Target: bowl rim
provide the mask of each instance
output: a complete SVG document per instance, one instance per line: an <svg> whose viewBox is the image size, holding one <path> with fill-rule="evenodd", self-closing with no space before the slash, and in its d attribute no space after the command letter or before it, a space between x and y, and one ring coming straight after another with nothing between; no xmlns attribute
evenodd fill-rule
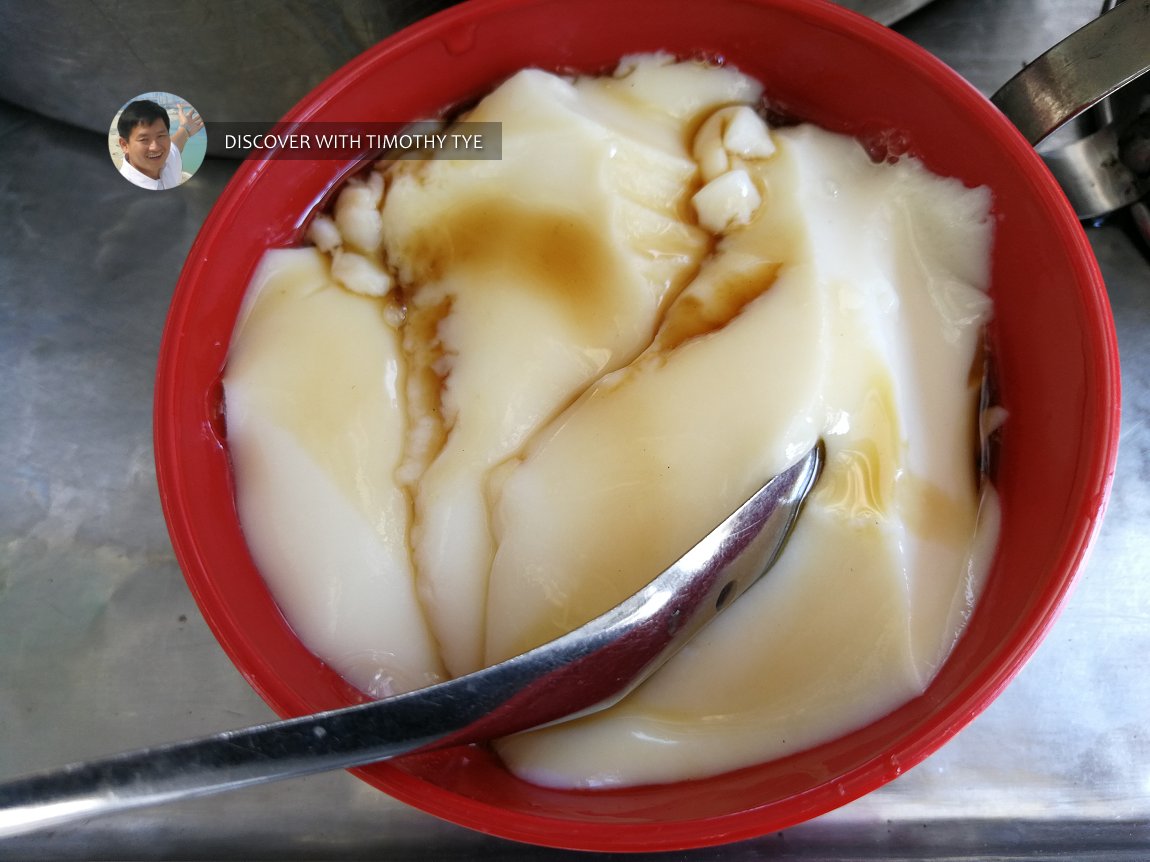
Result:
<svg viewBox="0 0 1150 862"><path fill-rule="evenodd" d="M1029 660L1065 604L1100 527L1114 473L1117 454L1121 395L1117 341L1105 285L1084 230L1039 156L996 107L942 61L895 32L827 0L732 0L791 12L867 41L877 50L892 51L943 86L968 110L983 118L983 126L1011 156L1045 174L1049 181L1036 186L1043 207L1055 216L1054 227L1079 267L1078 277L1098 323L1104 375L1093 390L1090 420L1096 424L1099 445L1091 449L1093 459L1079 467L1087 482L1077 535L1069 537L1058 564L1061 577L1003 648L1005 658L953 696L950 708L931 716L918 733L892 750L879 752L850 772L832 777L791 798L785 812L766 805L715 817L656 823L610 823L601 826L514 811L441 788L389 764L350 771L403 802L476 831L540 845L586 850L627 851L679 850L746 839L802 822L871 792L932 754L984 710ZM177 559L197 604L225 653L262 698L282 717L308 711L301 698L275 674L267 659L251 650L243 637L243 622L214 594L210 568L187 505L188 477L183 475L180 454L188 433L212 436L209 428L183 429L175 419L182 398L180 347L196 297L195 285L208 265L210 253L273 163L253 160L242 163L212 209L192 247L178 281L164 329L157 368L153 423L157 476L162 506ZM403 29L347 63L307 94L282 118L281 125L307 121L372 68L476 19L529 6L546 5L558 0L467 0ZM301 211L293 229L299 233L313 207ZM269 247L284 238L269 236Z"/></svg>

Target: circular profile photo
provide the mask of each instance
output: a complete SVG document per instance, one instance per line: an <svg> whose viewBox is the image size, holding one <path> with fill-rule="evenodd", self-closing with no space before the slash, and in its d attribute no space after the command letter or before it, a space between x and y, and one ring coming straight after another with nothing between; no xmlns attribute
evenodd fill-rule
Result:
<svg viewBox="0 0 1150 862"><path fill-rule="evenodd" d="M126 180L141 188L151 190L165 190L177 187L192 177L202 164L206 152L207 136L202 118L189 102L173 94L164 92L151 92L139 95L123 105L113 118L109 131L109 151L116 168Z"/></svg>

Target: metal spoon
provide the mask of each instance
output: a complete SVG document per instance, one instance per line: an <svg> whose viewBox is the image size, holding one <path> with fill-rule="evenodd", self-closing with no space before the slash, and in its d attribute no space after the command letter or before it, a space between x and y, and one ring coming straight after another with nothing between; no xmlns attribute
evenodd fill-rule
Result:
<svg viewBox="0 0 1150 862"><path fill-rule="evenodd" d="M76 764L0 784L0 836L17 834L53 824L317 772L357 766L412 753L487 740L597 712L617 702L647 678L712 619L759 579L774 564L807 496L819 476L825 456L821 441L794 465L775 477L679 560L640 591L598 618L558 639L489 668L424 689L370 703L117 755L106 759Z"/></svg>

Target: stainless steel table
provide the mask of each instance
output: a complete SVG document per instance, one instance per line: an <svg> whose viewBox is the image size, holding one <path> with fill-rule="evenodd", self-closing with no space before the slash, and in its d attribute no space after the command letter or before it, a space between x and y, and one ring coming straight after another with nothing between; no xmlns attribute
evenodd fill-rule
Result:
<svg viewBox="0 0 1150 862"><path fill-rule="evenodd" d="M142 196L113 174L103 137L0 102L0 778L128 748L267 720L273 716L233 669L198 614L174 561L159 507L151 450L151 396L155 359L166 308L185 253L234 166L212 158L180 192ZM1122 357L1125 410L1117 475L1109 512L1091 559L1053 632L1007 692L943 750L878 792L808 824L757 840L708 850L645 857L676 860L853 859L1150 858L1150 385L1150 260L1120 223L1089 230L1114 305ZM396 802L345 774L331 774L81 824L0 842L0 859L552 859L589 857L513 844L457 828ZM988 95L1032 58L1098 13L1098 0L938 0L894 25L949 63Z"/></svg>

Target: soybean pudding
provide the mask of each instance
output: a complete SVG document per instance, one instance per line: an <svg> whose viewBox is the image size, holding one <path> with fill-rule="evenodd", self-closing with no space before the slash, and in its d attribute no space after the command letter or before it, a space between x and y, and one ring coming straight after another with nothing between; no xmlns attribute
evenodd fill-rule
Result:
<svg viewBox="0 0 1150 862"><path fill-rule="evenodd" d="M241 522L256 562L289 622L307 646L370 696L395 694L505 659L579 626L639 589L822 436L828 464L782 557L770 574L631 697L605 713L496 742L507 767L532 782L563 787L603 787L682 780L746 766L815 745L872 721L923 691L955 643L977 599L998 534L996 497L978 469L979 401L992 224L989 193L931 173L910 156L876 163L855 140L808 125L771 129L761 119L762 86L734 69L652 55L626 58L611 76L572 78L526 69L480 101L465 119L502 122L502 159L383 161L347 183L330 210L315 216L306 247L268 251L252 281L232 343L225 378L228 437Z"/></svg>

